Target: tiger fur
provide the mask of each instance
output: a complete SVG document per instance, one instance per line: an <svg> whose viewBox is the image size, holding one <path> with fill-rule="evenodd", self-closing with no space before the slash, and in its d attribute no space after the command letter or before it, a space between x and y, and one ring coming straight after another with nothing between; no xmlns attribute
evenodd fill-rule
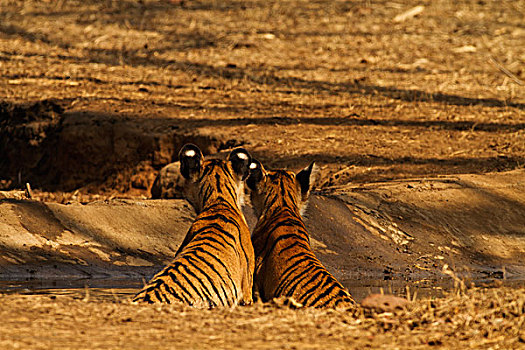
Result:
<svg viewBox="0 0 525 350"><path fill-rule="evenodd" d="M252 293L254 262L254 253L250 238L250 233L244 217L240 209L241 200L244 193L243 181L248 175L251 158L248 152L240 147L230 153L227 160L214 159L204 160L201 151L197 146L189 144L182 148L179 154L181 174L185 180L184 195L193 206L198 214L185 237L172 262L150 280L143 289L134 296L133 301L153 303L165 303L180 302L197 307L210 308L218 306L230 306L252 303Z"/></svg>
<svg viewBox="0 0 525 350"><path fill-rule="evenodd" d="M254 289L263 301L269 301L274 298L289 297L307 307L352 308L356 303L350 294L321 263L314 254L310 246L308 234L301 216L301 210L305 207L310 190L314 169L314 163L297 174L282 170L266 171L259 161L253 160L250 166L250 175L246 182L258 221L252 235L255 257Z"/></svg>

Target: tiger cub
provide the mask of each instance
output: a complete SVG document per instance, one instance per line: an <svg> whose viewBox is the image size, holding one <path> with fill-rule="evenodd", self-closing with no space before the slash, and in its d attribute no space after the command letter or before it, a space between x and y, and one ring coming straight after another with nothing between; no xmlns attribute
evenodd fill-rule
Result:
<svg viewBox="0 0 525 350"><path fill-rule="evenodd" d="M230 306L252 303L252 292L254 265L254 254L248 227L240 208L244 188L243 182L249 174L250 154L240 147L232 151L226 160L215 159L205 160L199 148L191 144L186 144L179 153L181 175L184 179L184 195L193 206L198 214L171 263L151 279L143 289L134 296L133 301L153 303L165 303L180 302L197 307L210 308L218 306Z"/></svg>
<svg viewBox="0 0 525 350"><path fill-rule="evenodd" d="M322 264L315 256L310 246L308 234L301 216L301 210L305 207L311 187L311 180L315 172L314 163L297 174L282 170L266 171L259 161L253 160L250 166L250 175L246 182L250 192L251 199L258 221L252 235L252 240L256 257L255 266L254 291L258 292L263 301L268 301L278 297L290 297L304 306L313 307L350 308L354 306L355 302L349 293Z"/></svg>

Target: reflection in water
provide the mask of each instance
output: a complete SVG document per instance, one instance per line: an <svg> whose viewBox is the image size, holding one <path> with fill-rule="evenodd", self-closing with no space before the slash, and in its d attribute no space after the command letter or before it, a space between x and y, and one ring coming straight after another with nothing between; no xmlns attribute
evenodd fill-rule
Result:
<svg viewBox="0 0 525 350"><path fill-rule="evenodd" d="M129 299L144 285L143 281L116 279L82 279L64 280L37 279L28 281L0 281L0 293L15 293L29 295L43 295L70 296L74 298L84 298L88 295L91 300L110 301L123 301Z"/></svg>
<svg viewBox="0 0 525 350"><path fill-rule="evenodd" d="M138 281L134 279L79 279L61 280L37 279L26 281L18 281L0 280L0 293L14 293L30 295L43 295L70 296L74 298L85 298L87 294L90 300L109 301L121 301L128 300L144 285L144 281ZM413 298L415 294L418 299L422 298L441 297L446 293L454 290L454 282L450 279L430 280L426 279L408 282L404 280L359 279L361 280L345 280L341 281L350 291L356 300L360 301L372 293L387 293L405 297L409 296ZM503 280L488 279L473 281L476 286L485 287L495 287L504 285L510 287L525 287L525 280Z"/></svg>
<svg viewBox="0 0 525 350"><path fill-rule="evenodd" d="M370 294L377 293L393 294L398 296L414 298L415 295L418 298L434 298L443 297L446 293L454 291L456 287L453 280L449 278L444 278L440 279L424 279L412 281L407 281L403 279L397 279L385 280L381 279L349 280L341 280L342 284L350 290L356 301L360 301ZM495 279L480 279L478 280L465 280L463 281L467 287L473 286L490 288L503 286L516 288L525 287L525 279L515 279L511 280Z"/></svg>
<svg viewBox="0 0 525 350"><path fill-rule="evenodd" d="M342 284L349 290L356 301L360 301L370 294L378 293L383 294L393 294L397 296L413 298L415 294L418 297L442 297L446 291L451 291L454 287L453 281L449 280L433 280L407 281L403 279L393 279L389 280L377 279L369 279L365 280L341 280Z"/></svg>

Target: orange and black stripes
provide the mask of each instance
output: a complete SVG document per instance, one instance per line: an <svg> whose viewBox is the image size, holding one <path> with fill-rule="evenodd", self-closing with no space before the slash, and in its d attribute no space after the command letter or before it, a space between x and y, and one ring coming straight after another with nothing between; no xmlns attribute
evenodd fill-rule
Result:
<svg viewBox="0 0 525 350"><path fill-rule="evenodd" d="M260 163L255 162L250 177L247 182L251 190L251 196L253 204L259 219L252 236L256 259L254 287L264 301L277 297L291 297L305 306L318 307L352 307L355 303L348 291L326 269L315 256L310 246L309 237L300 213L300 206L307 197L310 186L309 181L312 170L312 165L297 176L291 172L279 171L266 172Z"/></svg>
<svg viewBox="0 0 525 350"><path fill-rule="evenodd" d="M249 231L238 204L239 196L242 192L241 180L247 175L247 163L244 172L235 170L241 168L237 161L249 161L249 155L243 150L243 157L237 157L239 150L234 150L227 161L215 159L203 162L188 160L191 169L183 169L184 148L181 152L181 174L187 175L188 184L187 196L199 214L187 234L177 253L174 261L153 277L149 283L135 296L133 300L151 303L159 302L163 303L182 302L186 304L201 307L232 306L239 304L249 304L253 300L251 296L254 264L253 248L251 244ZM194 147L186 151L189 156L199 156Z"/></svg>

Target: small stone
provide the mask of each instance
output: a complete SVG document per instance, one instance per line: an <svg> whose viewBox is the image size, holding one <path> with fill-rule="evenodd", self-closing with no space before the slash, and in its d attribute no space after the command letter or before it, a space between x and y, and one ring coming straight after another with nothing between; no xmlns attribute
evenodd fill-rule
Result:
<svg viewBox="0 0 525 350"><path fill-rule="evenodd" d="M403 309L406 305L410 303L407 299L387 294L371 294L364 299L361 303L362 308L372 309L379 312L388 312L393 311L399 309Z"/></svg>
<svg viewBox="0 0 525 350"><path fill-rule="evenodd" d="M184 198L183 193L183 189L184 179L180 173L180 162L175 162L167 165L161 169L159 173L155 179L151 188L151 199L179 199Z"/></svg>

